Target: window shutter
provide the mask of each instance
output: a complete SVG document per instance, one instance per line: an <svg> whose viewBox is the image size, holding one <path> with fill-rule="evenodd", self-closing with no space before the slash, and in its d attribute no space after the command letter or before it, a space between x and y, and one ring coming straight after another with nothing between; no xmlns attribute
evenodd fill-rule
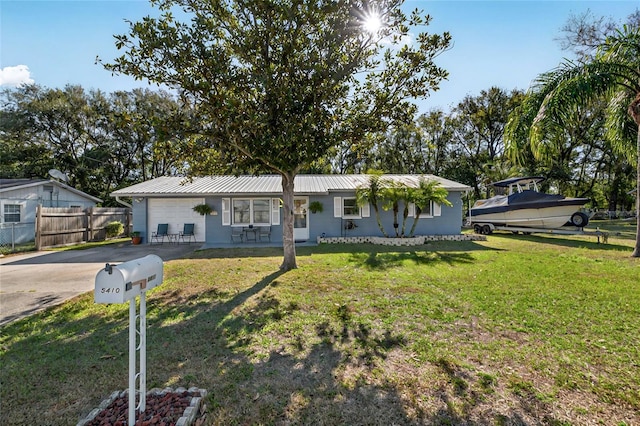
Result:
<svg viewBox="0 0 640 426"><path fill-rule="evenodd" d="M231 225L231 205L230 198L222 198L222 224L223 226L227 226Z"/></svg>
<svg viewBox="0 0 640 426"><path fill-rule="evenodd" d="M370 217L370 205L367 201L361 208L361 216L364 217Z"/></svg>
<svg viewBox="0 0 640 426"><path fill-rule="evenodd" d="M271 199L271 224L274 225L280 225L280 199L276 198L272 198L274 199Z"/></svg>
<svg viewBox="0 0 640 426"><path fill-rule="evenodd" d="M433 202L433 216L441 216L441 205L437 203Z"/></svg>
<svg viewBox="0 0 640 426"><path fill-rule="evenodd" d="M342 198L340 197L334 197L334 217L342 217Z"/></svg>
<svg viewBox="0 0 640 426"><path fill-rule="evenodd" d="M416 212L415 205L414 203L409 203L408 208L408 216L410 217L414 217L416 216Z"/></svg>

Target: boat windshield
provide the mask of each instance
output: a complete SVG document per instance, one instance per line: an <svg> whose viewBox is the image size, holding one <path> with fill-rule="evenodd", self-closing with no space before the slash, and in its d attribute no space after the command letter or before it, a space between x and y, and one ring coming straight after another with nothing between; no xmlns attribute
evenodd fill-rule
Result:
<svg viewBox="0 0 640 426"><path fill-rule="evenodd" d="M515 182L509 186L509 195L516 193L520 193L526 190L531 190L539 192L536 180L521 180Z"/></svg>

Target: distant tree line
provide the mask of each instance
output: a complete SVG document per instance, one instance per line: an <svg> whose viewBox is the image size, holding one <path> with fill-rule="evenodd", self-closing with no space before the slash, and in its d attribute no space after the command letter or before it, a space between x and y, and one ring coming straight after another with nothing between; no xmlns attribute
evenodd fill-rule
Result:
<svg viewBox="0 0 640 426"><path fill-rule="evenodd" d="M630 192L635 186L635 164L605 137L606 103L597 101L578 106L560 132L553 133L545 146L534 153L525 136L516 144L505 144L505 129L526 95L521 91L491 87L474 96L468 95L449 111L434 109L420 116L410 124L392 127L384 133L366 133L357 139L347 138L300 172L321 173L359 173L374 170L389 173L420 173L434 174L469 185L474 199L492 195L490 183L513 175L542 175L548 178L547 185L564 194L591 198L593 207L611 210L632 210L634 202ZM192 175L228 171L230 167L208 151L205 161L193 148L198 145L188 131L198 119L193 105L168 92L145 89L107 93L70 84L61 90L32 85L3 91L0 98L0 178L44 178L49 169L56 168L67 174L73 187L103 199L108 206L115 203L108 194L114 190L160 176L175 175ZM575 54L577 62L591 60L596 47L615 31L616 26L610 21L595 18L587 14L569 19L559 40L563 47ZM640 16L637 11L628 18L629 25L638 25ZM189 165L195 158L199 164L197 171ZM236 173L251 173L256 170L247 168Z"/></svg>
<svg viewBox="0 0 640 426"><path fill-rule="evenodd" d="M182 131L181 121L188 110L168 92L137 89L129 92L123 91L106 94L100 91L87 91L78 85L69 85L62 89L52 89L31 85L2 92L2 108L0 112L0 177L5 178L46 178L50 169L57 168L69 177L69 185L104 200L106 206L114 203L109 194L113 190L156 177L181 173L184 166L180 153L181 145L187 136Z"/></svg>
<svg viewBox="0 0 640 426"><path fill-rule="evenodd" d="M633 210L633 198L629 193L635 186L634 166L625 157L616 152L604 137L604 105L594 105L577 120L540 159L536 159L526 145L521 148L522 163L515 162L506 152L504 130L511 112L521 103L524 93L492 87L476 96L467 96L448 113L438 108L420 116L410 125L393 129L383 134L370 135L359 143L342 144L304 171L312 173L361 173L374 170L390 173L434 174L472 186L472 198L491 196L490 183L515 175L541 175L549 178L548 184L567 195L591 198L595 207L611 210ZM3 105L0 114L0 178L46 178L49 169L56 168L69 175L71 186L105 200L105 205L114 204L108 194L117 189L160 176L184 175L189 171L184 149L189 145L189 135L184 131L185 122L192 113L190 108L168 92L137 89L108 94L98 91L85 91L81 86L68 86L63 89L49 89L37 86L29 86L3 92Z"/></svg>

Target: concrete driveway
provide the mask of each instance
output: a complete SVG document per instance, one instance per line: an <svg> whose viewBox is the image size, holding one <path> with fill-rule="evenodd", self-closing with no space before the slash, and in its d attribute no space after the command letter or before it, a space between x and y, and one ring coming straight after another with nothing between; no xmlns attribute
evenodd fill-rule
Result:
<svg viewBox="0 0 640 426"><path fill-rule="evenodd" d="M127 242L81 250L53 251L44 251L0 258L0 326L43 309L56 305L80 294L94 290L96 273L108 263L117 264L151 254L155 254L165 261L183 257L199 248L201 244L192 244L132 245Z"/></svg>

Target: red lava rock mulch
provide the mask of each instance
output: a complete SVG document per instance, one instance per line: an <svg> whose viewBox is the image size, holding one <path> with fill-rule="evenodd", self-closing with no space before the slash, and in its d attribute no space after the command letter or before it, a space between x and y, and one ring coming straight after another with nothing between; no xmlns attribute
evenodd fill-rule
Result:
<svg viewBox="0 0 640 426"><path fill-rule="evenodd" d="M186 426L193 425L200 413L203 398L207 391L193 388L188 390L181 388L174 391L153 391L148 393L146 397L145 411L141 413L136 413L135 425L146 426ZM128 413L129 407L128 392L122 392L113 397L109 405L103 404L104 408L96 414L94 409L94 417L78 424L85 426L126 426L128 422ZM186 410L191 406L193 410Z"/></svg>

